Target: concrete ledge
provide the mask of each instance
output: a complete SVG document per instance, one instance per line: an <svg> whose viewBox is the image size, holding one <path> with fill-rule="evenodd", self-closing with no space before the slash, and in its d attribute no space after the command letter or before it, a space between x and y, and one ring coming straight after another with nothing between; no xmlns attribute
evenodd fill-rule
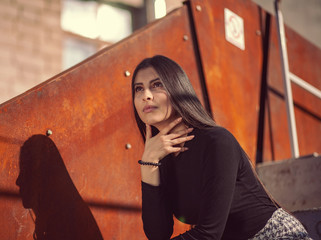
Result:
<svg viewBox="0 0 321 240"><path fill-rule="evenodd" d="M267 189L275 199L282 207L291 212L321 207L321 156L314 154L309 156L293 159L258 164L256 170L260 179Z"/></svg>

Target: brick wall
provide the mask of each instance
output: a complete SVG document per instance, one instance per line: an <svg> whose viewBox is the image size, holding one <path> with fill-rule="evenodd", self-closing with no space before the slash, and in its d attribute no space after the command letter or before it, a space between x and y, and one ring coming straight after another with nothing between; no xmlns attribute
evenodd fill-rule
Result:
<svg viewBox="0 0 321 240"><path fill-rule="evenodd" d="M26 91L40 83L59 73L63 70L62 62L63 46L63 40L71 35L63 32L60 25L60 20L62 0L0 0L0 104ZM181 6L183 0L166 0L168 11ZM82 38L84 40L96 46L97 50L104 46L110 45L105 42ZM127 4L132 2L129 0ZM77 36L72 37L79 38Z"/></svg>
<svg viewBox="0 0 321 240"><path fill-rule="evenodd" d="M63 34L60 25L61 0L0 0L0 95L0 104L8 100L55 75L62 70L62 44Z"/></svg>

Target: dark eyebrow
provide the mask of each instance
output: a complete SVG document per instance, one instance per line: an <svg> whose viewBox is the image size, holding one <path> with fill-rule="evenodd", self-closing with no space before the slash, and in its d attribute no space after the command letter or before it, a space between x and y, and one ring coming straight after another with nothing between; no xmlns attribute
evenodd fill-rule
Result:
<svg viewBox="0 0 321 240"><path fill-rule="evenodd" d="M160 78L158 77L149 81L150 84L156 81L160 81ZM142 83L134 83L134 86L138 85L142 85Z"/></svg>

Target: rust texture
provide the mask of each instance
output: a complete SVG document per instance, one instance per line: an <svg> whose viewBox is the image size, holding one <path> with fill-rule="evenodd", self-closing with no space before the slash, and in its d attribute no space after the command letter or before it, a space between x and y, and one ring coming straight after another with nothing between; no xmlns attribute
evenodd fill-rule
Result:
<svg viewBox="0 0 321 240"><path fill-rule="evenodd" d="M211 109L218 124L222 125L230 130L240 142L253 162L255 162L258 130L258 115L260 107L260 96L261 78L263 66L263 52L264 22L266 13L251 1L242 0L237 3L231 0L224 1L196 0L191 2L192 15L194 19L200 52ZM291 157L289 138L280 60L275 18L273 16L270 31L270 41L268 47L267 92L265 116L263 162L286 159ZM306 155L315 152L321 152L321 143L320 139L321 131L321 103L319 99L293 84L292 84L298 135L300 155ZM301 37L292 30L286 27L287 43L290 71L314 86L321 89L321 73L317 63L321 62L321 50ZM245 50L240 49L225 40L224 17L224 8L228 9L244 19Z"/></svg>
<svg viewBox="0 0 321 240"><path fill-rule="evenodd" d="M0 197L1 224L0 239L31 239L35 226L27 210L23 208L15 182L19 174L19 163L20 147L31 137L38 134L46 135L48 128L52 133L49 137L57 148L65 165L69 175L83 200L89 206L104 239L145 239L141 219L140 167L137 162L143 152L143 143L134 120L131 99L131 77L126 71L132 74L135 67L143 58L157 54L162 54L174 59L186 69L200 98L202 98L189 21L186 6L173 12L164 19L155 22L123 41L109 48L105 49L71 69L66 71L10 101L1 105L0 110L0 136L1 174ZM182 224L177 223L176 233L184 231L187 227ZM37 143L31 149L40 148L41 143ZM49 156L53 154L58 155L55 151L50 151ZM39 176L39 181L43 181L44 176ZM190 36L184 41L184 35ZM130 144L131 148L126 148L126 144ZM45 191L54 191L56 187ZM60 191L69 191L67 187ZM65 193L58 192L55 194L60 195Z"/></svg>
<svg viewBox="0 0 321 240"><path fill-rule="evenodd" d="M257 5L250 1L239 1L237 5L233 0L223 1L199 1L191 1L193 14L195 22L201 57L205 74L206 84L212 111L214 115L216 122L230 130L236 137L249 155L252 160L254 158L256 149L256 141L259 101L262 51L261 36L256 35L256 31L260 29L259 14ZM226 8L243 18L244 24L245 50L242 50L225 40L224 8Z"/></svg>
<svg viewBox="0 0 321 240"><path fill-rule="evenodd" d="M276 21L272 17L271 28L271 36L269 48L268 75L268 81L267 118L264 153L264 160L267 161L285 159L290 158L291 154L288 134L288 130L285 101L284 100L284 91L278 45ZM314 152L321 153L321 143L320 139L321 131L321 100L303 89L292 83L292 87L299 147L300 151L300 156L308 155ZM292 73L319 89L321 89L321 73L319 65L321 61L321 50L307 41L292 30L286 27L285 30L286 34L289 63L289 69Z"/></svg>
<svg viewBox="0 0 321 240"><path fill-rule="evenodd" d="M262 58L262 37L256 33L260 28L259 8L249 0L236 1L201 1L195 0L172 12L166 17L155 22L136 32L128 38L99 52L83 62L0 106L0 200L1 222L0 239L31 239L36 225L23 205L28 205L27 198L44 190L47 196L58 196L79 203L73 210L62 215L53 212L51 226L56 226L66 216L79 219L87 218L91 224L87 233L101 234L104 239L145 239L141 219L140 169L137 161L143 152L143 143L135 124L132 108L130 82L134 68L143 58L157 54L165 55L177 61L185 70L203 104L210 107L218 123L229 129L237 138L253 160L254 159L257 133ZM302 108L296 107L299 141L302 154L321 150L320 135L320 101L295 88L294 99ZM266 134L264 160L288 158L290 154L288 142L286 116L283 99L269 89L268 99L270 104L269 115L270 125L266 124L266 133L273 132L273 136ZM286 29L292 41L289 46L290 67L294 73L320 88L320 72L312 63L321 61L320 51L290 30ZM225 40L224 33L224 8L228 8L243 18L245 25L245 50L240 50ZM269 86L282 93L281 74L279 64L276 36L271 39L269 67ZM175 234L185 231L189 227L175 220ZM37 168L24 167L33 159L37 162ZM61 205L48 201L47 211ZM23 194L19 195L19 187L15 184L19 175L18 184L24 186ZM29 138L27 151L22 153L20 149ZM35 155L31 153L37 149L44 149ZM37 183L36 193L33 186ZM205 85L207 94L203 94ZM26 176L31 176L30 180L26 180ZM22 176L19 169L24 169Z"/></svg>

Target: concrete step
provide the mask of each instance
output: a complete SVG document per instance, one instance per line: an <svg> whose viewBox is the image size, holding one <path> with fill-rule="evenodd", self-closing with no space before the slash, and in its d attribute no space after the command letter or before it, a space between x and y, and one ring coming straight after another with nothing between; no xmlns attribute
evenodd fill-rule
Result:
<svg viewBox="0 0 321 240"><path fill-rule="evenodd" d="M293 213L303 224L311 236L315 240L321 240L321 156L315 153L310 155L298 158L257 164L256 169L259 178L268 191L276 201L278 203L286 210Z"/></svg>

